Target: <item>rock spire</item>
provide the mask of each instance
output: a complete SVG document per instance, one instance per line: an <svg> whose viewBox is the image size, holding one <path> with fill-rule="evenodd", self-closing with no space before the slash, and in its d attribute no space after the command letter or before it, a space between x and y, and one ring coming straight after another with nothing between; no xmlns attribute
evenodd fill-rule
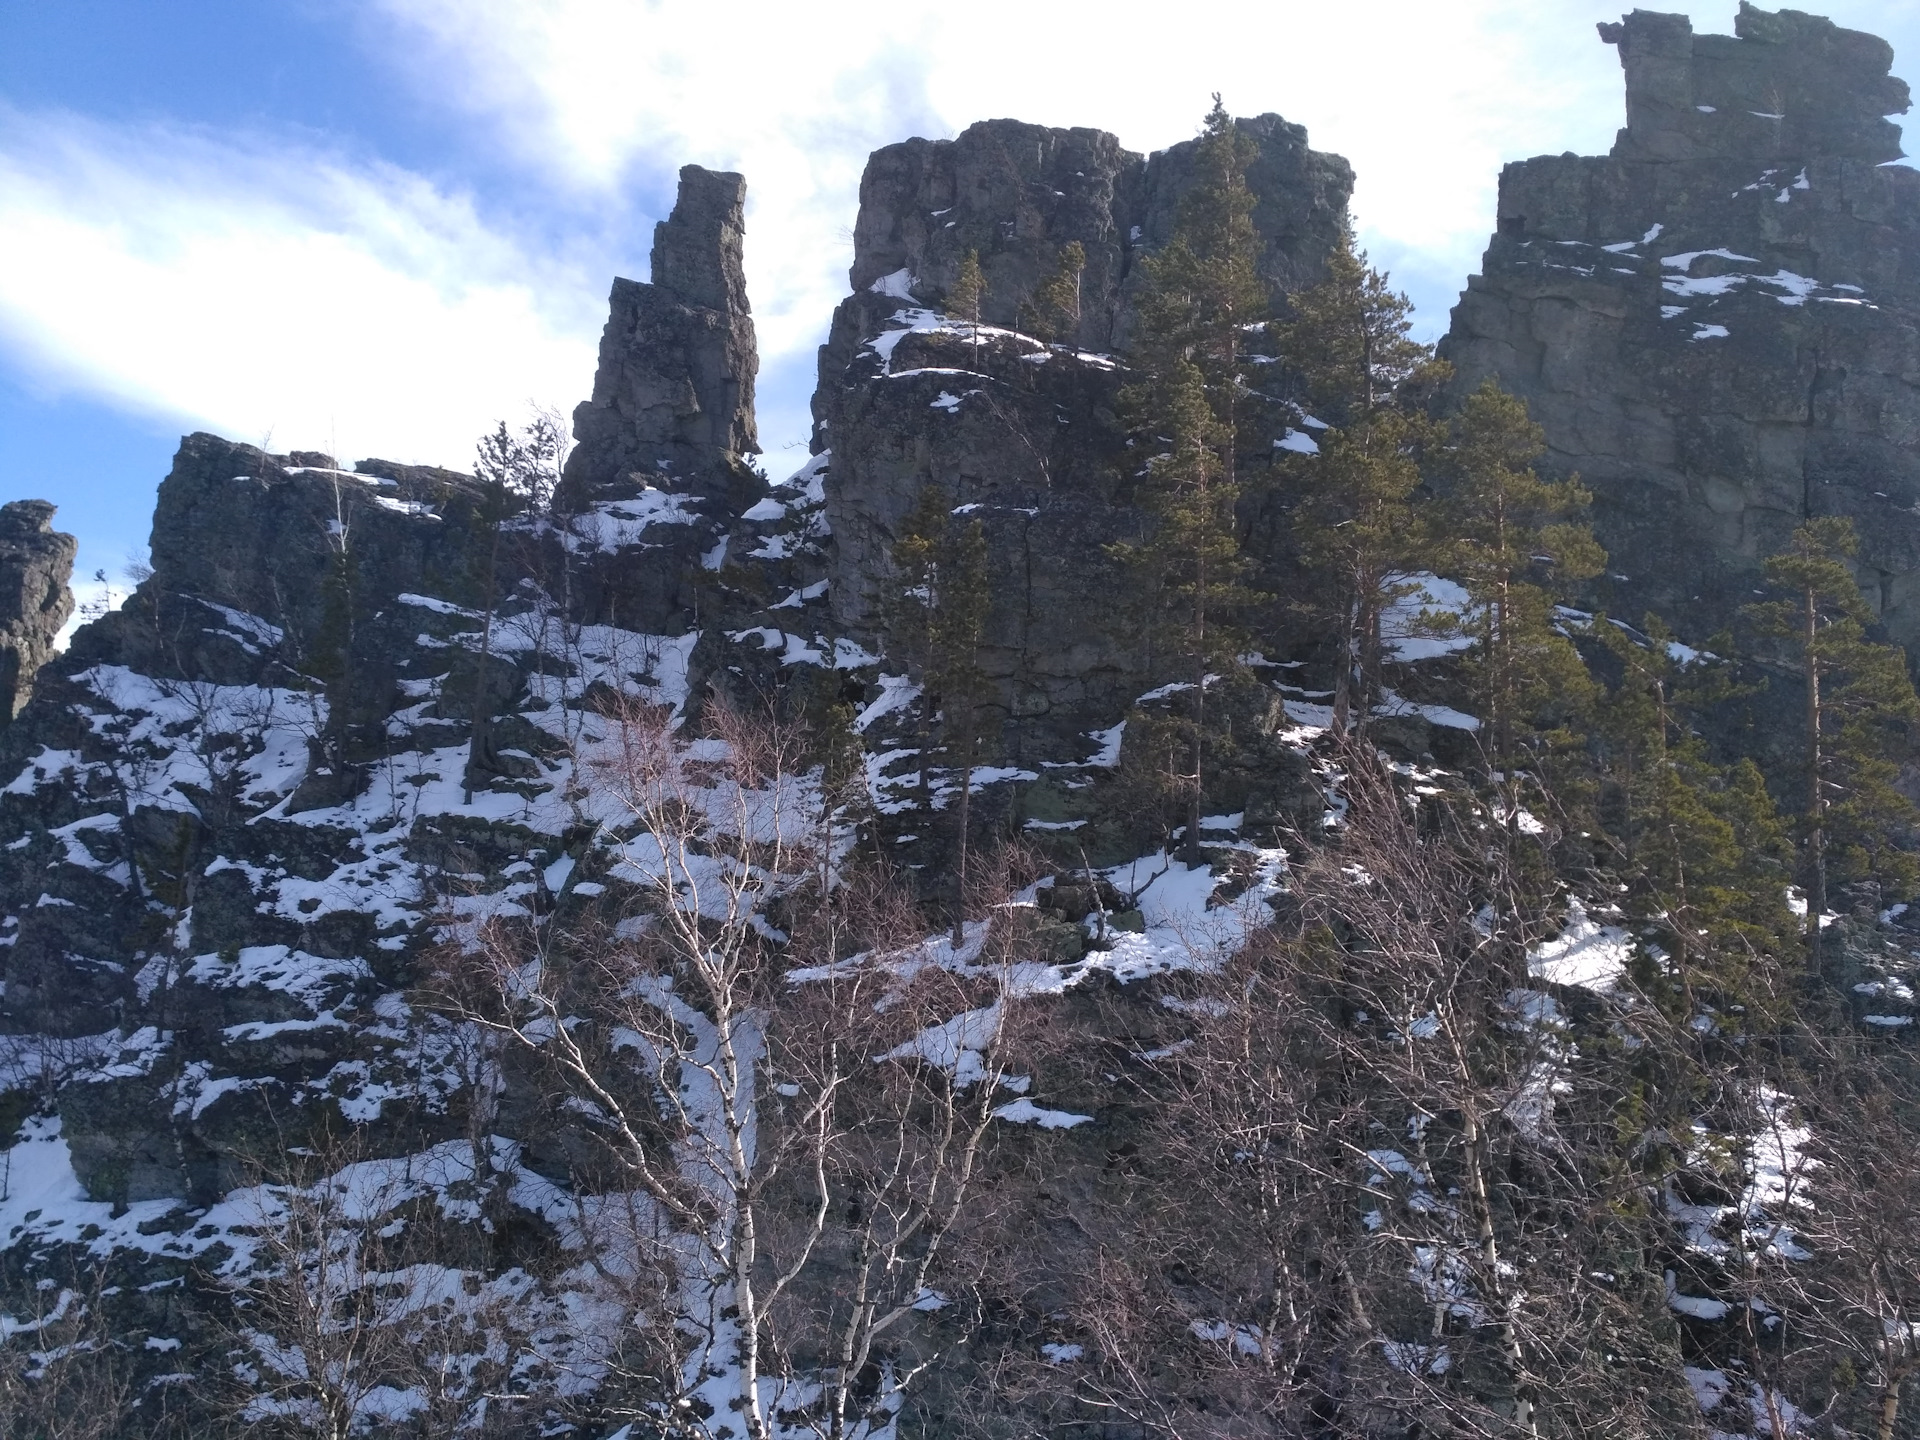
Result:
<svg viewBox="0 0 1920 1440"><path fill-rule="evenodd" d="M69 583L77 547L76 538L50 528L56 506L44 500L27 499L0 506L0 726L11 722L29 700L35 675L53 654L53 641L74 611L74 600Z"/></svg>
<svg viewBox="0 0 1920 1440"><path fill-rule="evenodd" d="M738 489L738 475L758 448L754 416L754 388L759 359L742 266L745 184L742 176L689 165L680 170L678 198L669 218L655 227L650 284L615 278L591 397L574 410L575 449L566 468L566 484L577 502L592 498L629 498L647 485L709 492Z"/></svg>

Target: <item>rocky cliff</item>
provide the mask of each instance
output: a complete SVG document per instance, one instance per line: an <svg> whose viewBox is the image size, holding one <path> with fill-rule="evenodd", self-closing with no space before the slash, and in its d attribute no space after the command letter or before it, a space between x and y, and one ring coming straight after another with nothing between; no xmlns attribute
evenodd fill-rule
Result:
<svg viewBox="0 0 1920 1440"><path fill-rule="evenodd" d="M46 501L22 500L0 506L0 727L10 722L29 701L35 674L53 654L53 642L72 614L75 605L69 584L77 543L73 537L50 528L55 507Z"/></svg>
<svg viewBox="0 0 1920 1440"><path fill-rule="evenodd" d="M672 1413L673 1433L745 1434L724 1284L707 1284L708 1311L642 1312L627 1281L686 1263L688 1237L584 1159L608 1117L434 990L473 976L479 926L514 921L516 977L637 942L684 899L694 935L753 934L773 959L740 1033L759 1056L759 1012L841 972L845 932L790 929L779 866L754 867L749 826L702 831L673 859L692 880L666 904L645 887L664 853L603 786L636 717L662 726L702 805L727 746L691 737L714 688L770 713L828 717L769 787L832 859L868 845L934 909L948 901L959 772L890 626L891 547L924 492L984 524L992 599L984 657L1002 720L969 780L977 840L1018 834L1043 855L994 915L867 962L956 978L953 1004L898 1047L847 1052L930 1062L934 1094L964 1091L978 1033L1018 1000L1053 1047L984 1112L985 1217L1019 1284L962 1308L993 1314L907 1423L919 1434L958 1433L962 1381L994 1390L1015 1351L1029 1354L1024 1425L1072 1391L1059 1367L1085 1357L1061 1301L1100 1216L1153 1230L1162 1198L1139 1178L1142 1078L1231 1006L1191 988L1285 909L1286 850L1346 814L1345 770L1293 655L1210 690L1201 851L1173 854L1160 778L1174 766L1163 717L1180 700L1117 617L1111 542L1141 533L1120 397L1143 257L1169 236L1193 170L1189 144L1143 158L1103 133L995 121L877 151L863 180L851 286L821 350L812 460L776 485L753 468L754 331L743 278L743 180L690 167L654 245L651 282L615 281L596 376L553 507L510 514L468 474L186 437L158 496L150 577L42 667L72 554L37 501L0 510L0 564L19 571L17 720L0 731L0 1232L0 1313L14 1317L86 1267L112 1267L95 1305L137 1371L139 1403L205 1420L181 1384L272 1352L229 1308L297 1191L256 1186L290 1155L327 1159L360 1236L432 1235L406 1271L465 1318L450 1395L526 1401L499 1429L615 1434L616 1417ZM1742 11L1739 37L1694 37L1683 20L1638 12L1604 31L1627 65L1630 122L1611 157L1535 159L1506 172L1498 233L1446 342L1464 385L1494 374L1528 398L1561 466L1587 475L1614 563L1608 603L1661 604L1701 629L1732 613L1762 556L1805 513L1858 515L1889 625L1920 639L1920 470L1908 453L1919 370L1914 177L1882 167L1904 95L1878 42L1803 16ZM1247 119L1262 269L1275 303L1316 278L1345 218L1351 172L1274 115ZM1559 1002L1592 1020L1631 941L1574 910L1560 952L1604 945L1606 981L1508 991L1492 1040L1548 1016L1554 1035L1487 1111L1536 1136L1562 1091ZM1179 1296L1162 1351L1222 1344L1195 1407L1285 1375L1248 1366L1263 1332L1193 1283L1178 1248L1220 1221L1211 1214L1156 1255ZM1380 1243L1381 1333L1433 1338L1438 1290L1406 1287L1405 1235L1348 1204L1301 1219L1311 1242ZM1418 805L1453 784L1441 731L1464 743L1478 721L1440 704L1411 704L1377 725ZM1026 305L1070 241L1086 250L1077 334L1026 334ZM808 1201L779 1216L834 1215L820 1294L843 1294L862 1206ZM903 1297L897 1353L938 1351L949 1297L930 1282ZM1394 1056L1442 1025L1432 996L1334 1026L1344 1047L1381 1013ZM663 1390L636 1387L622 1351L666 1336L687 1365ZM637 994L697 1049L705 1017L660 976ZM1398 1149L1363 1153L1412 1185L1411 1225L1454 1217ZM712 1052L645 1101L711 1141L690 1089ZM967 250L987 274L983 324L946 313ZM1414 1341L1385 1341L1387 1370L1459 1378ZM609 1074L657 1041L617 1028L606 1036ZM748 877L745 915L690 892ZM1654 1271L1648 1306L1669 1327L1676 1277ZM980 959L991 932L1027 946L1000 970ZM1421 1107L1411 1142L1458 1111L1451 1099ZM1474 900L1405 888L1480 926ZM1372 1142L1409 1125L1403 1108L1353 1132ZM879 1401L861 1436L899 1433ZM1397 675L1451 647L1410 645ZM782 1436L816 1423L809 1390ZM1266 1283L1246 1315L1277 1323Z"/></svg>
<svg viewBox="0 0 1920 1440"><path fill-rule="evenodd" d="M865 645L883 646L889 553L924 486L933 485L986 527L994 599L984 664L998 685L1006 743L1013 759L1059 758L1084 744L1078 732L1110 718L1153 680L1148 661L1114 623L1111 590L1119 576L1104 547L1138 531L1123 429L1115 411L1141 258L1169 238L1192 177L1193 141L1147 157L1124 150L1111 134L998 120L972 125L952 141L911 140L876 151L863 176L850 295L838 308L819 360L815 444L833 542L828 558L833 621ZM1310 150L1303 128L1269 114L1236 122L1258 145L1250 174L1263 273L1275 302L1316 279L1345 219L1353 176L1344 159ZM1078 333L1067 343L1048 344L1020 332L1027 303L1070 241L1086 251ZM980 329L953 323L942 309L964 254L976 250L987 282Z"/></svg>
<svg viewBox="0 0 1920 1440"><path fill-rule="evenodd" d="M1697 636L1725 624L1751 595L1761 563L1805 516L1850 515L1862 534L1861 572L1890 632L1912 646L1920 634L1920 264L1920 174L1896 165L1898 132L1884 117L1908 110L1908 87L1888 74L1893 52L1884 41L1796 11L1764 12L1742 3L1734 36L1694 35L1686 17L1638 10L1599 29L1624 66L1628 122L1607 157L1546 156L1507 166L1500 179L1498 231L1459 303L1442 347L1464 390L1491 376L1522 397L1545 429L1554 469L1579 472L1595 493L1595 520L1613 561L1596 598L1621 614L1654 607Z"/></svg>

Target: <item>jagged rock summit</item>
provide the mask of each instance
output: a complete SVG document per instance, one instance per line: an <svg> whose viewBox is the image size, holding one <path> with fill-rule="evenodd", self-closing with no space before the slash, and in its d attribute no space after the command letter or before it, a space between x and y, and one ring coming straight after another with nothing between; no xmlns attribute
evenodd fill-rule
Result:
<svg viewBox="0 0 1920 1440"><path fill-rule="evenodd" d="M1909 646L1920 640L1920 389L1920 174L1885 163L1899 156L1897 129L1883 117L1908 109L1908 87L1889 73L1893 53L1885 41L1797 11L1767 12L1742 4L1734 36L1694 35L1687 17L1637 10L1599 32L1618 52L1625 74L1628 123L1607 157L1547 156L1509 165L1501 175L1498 228L1441 344L1462 393L1490 376L1521 396L1546 431L1551 469L1579 473L1594 491L1597 528L1613 559L1594 599L1624 616L1657 607L1690 634L1704 635L1731 621L1756 586L1761 563L1805 516L1850 515L1862 534L1861 577L1890 632Z"/></svg>
<svg viewBox="0 0 1920 1440"><path fill-rule="evenodd" d="M888 556L927 485L984 525L993 598L982 661L996 683L1010 759L1059 758L1086 746L1081 731L1104 722L1155 681L1150 661L1111 622L1114 587L1122 582L1106 547L1139 531L1117 402L1126 378L1121 360L1142 275L1138 262L1171 237L1182 198L1194 183L1195 141L1147 156L1128 151L1108 133L995 120L972 125L953 140L912 139L875 151L863 176L849 297L836 309L813 400L815 464L834 541L827 557L833 623L864 645L886 649ZM1268 114L1234 122L1258 147L1248 174L1262 250L1260 269L1274 302L1317 279L1345 221L1353 174L1344 158L1311 150L1304 128ZM1071 241L1085 251L1077 332L1047 343L1027 333L1029 301ZM964 254L976 251L986 280L980 328L957 324L944 312Z"/></svg>
<svg viewBox="0 0 1920 1440"><path fill-rule="evenodd" d="M745 182L741 175L683 167L675 207L655 229L650 283L614 279L591 396L573 411L575 441L556 499L557 509L571 517L566 544L578 556L589 618L679 633L691 628L704 605L700 578L724 565L731 526L766 495L765 478L752 462L759 449L753 407L758 357L743 268ZM648 556L645 564L612 563L610 555L632 541Z"/></svg>
<svg viewBox="0 0 1920 1440"><path fill-rule="evenodd" d="M1625 75L1628 125L1619 133L1613 156L1633 160L1790 159L1819 155L1881 163L1901 158L1899 129L1884 117L1908 110L1907 83L1889 75L1893 50L1881 37L1837 27L1830 20L1793 10L1768 13L1742 2L1732 36L1694 34L1688 17L1635 9L1620 22L1599 24L1600 39L1617 47Z"/></svg>
<svg viewBox="0 0 1920 1440"><path fill-rule="evenodd" d="M628 498L646 486L669 480L703 491L724 492L758 447L753 404L758 357L743 268L745 179L691 165L681 169L677 201L668 219L655 226L650 285L616 277L591 397L574 410L575 449L568 462L565 482L583 498Z"/></svg>
<svg viewBox="0 0 1920 1440"><path fill-rule="evenodd" d="M34 676L53 654L54 641L74 610L74 600L69 584L78 544L73 536L52 530L51 521L57 507L46 501L29 499L0 505L0 726L10 724L31 697Z"/></svg>

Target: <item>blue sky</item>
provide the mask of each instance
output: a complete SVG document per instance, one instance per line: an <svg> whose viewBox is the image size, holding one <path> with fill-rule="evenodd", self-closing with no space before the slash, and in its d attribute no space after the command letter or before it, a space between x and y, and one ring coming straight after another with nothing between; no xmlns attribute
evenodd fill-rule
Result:
<svg viewBox="0 0 1920 1440"><path fill-rule="evenodd" d="M0 0L0 500L44 495L82 541L80 573L117 572L144 550L153 494L182 432L202 427L259 444L465 466L487 422L585 396L610 277L645 277L649 238L683 162L744 170L749 181L748 271L762 346L761 423L769 470L784 473L803 458L814 349L845 286L859 174L872 147L997 116L1108 128L1134 149L1154 149L1190 135L1216 88L1238 114L1276 110L1355 163L1361 238L1417 301L1422 332L1437 335L1490 230L1499 164L1541 152L1603 152L1622 118L1617 60L1592 29L1622 7L1548 0L1198 1L1148 6L990 0L955 7L576 0ZM1920 48L1917 0L1850 0L1825 12L1894 41L1897 74ZM1683 6L1700 30L1731 30L1734 3Z"/></svg>

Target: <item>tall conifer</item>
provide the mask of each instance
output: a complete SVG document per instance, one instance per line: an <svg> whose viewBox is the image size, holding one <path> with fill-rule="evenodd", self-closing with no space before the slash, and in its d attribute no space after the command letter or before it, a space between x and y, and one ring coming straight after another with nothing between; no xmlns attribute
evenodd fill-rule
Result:
<svg viewBox="0 0 1920 1440"><path fill-rule="evenodd" d="M1808 909L1807 944L1811 967L1817 972L1823 964L1820 917L1828 910L1832 884L1871 879L1906 891L1920 876L1914 857L1892 843L1895 828L1913 823L1914 806L1895 786L1901 763L1913 753L1912 727L1920 720L1920 707L1901 650L1868 638L1872 614L1847 564L1858 544L1852 521L1842 517L1817 517L1796 528L1788 549L1766 561L1767 580L1782 598L1749 606L1746 613L1761 634L1787 643L1799 662L1804 693L1800 828L1803 879Z"/></svg>
<svg viewBox="0 0 1920 1440"><path fill-rule="evenodd" d="M1467 399L1444 458L1452 484L1441 516L1448 536L1447 567L1465 586L1469 604L1459 623L1476 642L1470 656L1471 675L1484 719L1489 760L1511 789L1516 772L1591 696L1591 677L1555 615L1555 592L1598 574L1606 558L1588 526L1575 519L1591 499L1577 479L1552 483L1539 477L1532 464L1545 450L1543 431L1529 418L1524 403L1488 380Z"/></svg>
<svg viewBox="0 0 1920 1440"><path fill-rule="evenodd" d="M1699 731L1710 708L1735 693L1722 662L1681 649L1659 617L1649 614L1640 637L1613 623L1596 624L1595 633L1617 662L1621 678L1598 707L1596 734L1606 790L1599 811L1611 848L1609 868L1621 883L1621 904L1652 963L1642 987L1656 994L1669 982L1683 1005L1682 1020L1691 1019L1704 999L1726 1014L1743 1012L1758 1000L1747 981L1753 966L1781 950L1791 927L1784 899L1788 869L1785 834L1758 768L1748 759L1724 766L1713 759Z"/></svg>
<svg viewBox="0 0 1920 1440"><path fill-rule="evenodd" d="M1188 864L1197 864L1207 677L1230 668L1246 643L1230 620L1253 600L1238 540L1236 462L1246 330L1266 317L1266 291L1256 269L1257 237L1251 220L1255 201L1245 176L1257 146L1237 129L1216 95L1195 152L1196 183L1183 198L1175 234L1161 251L1142 262L1147 281L1140 295L1135 361L1142 378L1124 397L1151 452L1140 478L1153 529L1142 541L1116 548L1137 568L1153 606L1148 627L1190 679L1191 703L1186 719L1191 770L1184 778L1187 818L1185 851Z"/></svg>
<svg viewBox="0 0 1920 1440"><path fill-rule="evenodd" d="M1303 388L1307 405L1317 418L1334 427L1346 427L1359 415L1394 402L1405 384L1434 365L1431 347L1410 339L1412 303L1404 294L1393 290L1387 275L1371 266L1348 225L1326 260L1327 277L1315 286L1288 296L1291 317L1273 326L1279 354Z"/></svg>
<svg viewBox="0 0 1920 1440"><path fill-rule="evenodd" d="M986 283L977 250L969 249L963 256L954 282L946 296L946 313L953 318L976 325L981 322Z"/></svg>
<svg viewBox="0 0 1920 1440"><path fill-rule="evenodd" d="M1381 689L1382 621L1394 604L1417 593L1408 575L1430 564L1434 543L1414 503L1421 484L1419 456L1436 438L1426 416L1399 405L1410 379L1439 371L1430 348L1409 338L1411 305L1356 248L1350 227L1327 259L1327 276L1321 283L1289 296L1290 318L1271 327L1290 378L1317 427L1315 446L1281 449L1277 456L1294 500L1293 520L1301 558L1318 583L1308 587L1304 608L1334 635L1336 655L1333 689L1334 733L1344 735L1351 715L1364 724Z"/></svg>
<svg viewBox="0 0 1920 1440"><path fill-rule="evenodd" d="M1028 328L1040 338L1052 342L1073 344L1077 336L1081 318L1082 280L1086 262L1086 252L1081 242L1074 240L1062 246L1057 257L1056 268L1037 286L1029 307Z"/></svg>
<svg viewBox="0 0 1920 1440"><path fill-rule="evenodd" d="M960 789L956 811L956 866L955 945L960 943L966 907L972 769L984 734L988 681L978 661L989 606L984 531L979 519L952 520L945 494L936 486L926 485L892 552L895 573L889 620L897 650L923 687L916 718L921 805L931 810L930 779L934 715L938 712L942 741L950 767L957 766Z"/></svg>

